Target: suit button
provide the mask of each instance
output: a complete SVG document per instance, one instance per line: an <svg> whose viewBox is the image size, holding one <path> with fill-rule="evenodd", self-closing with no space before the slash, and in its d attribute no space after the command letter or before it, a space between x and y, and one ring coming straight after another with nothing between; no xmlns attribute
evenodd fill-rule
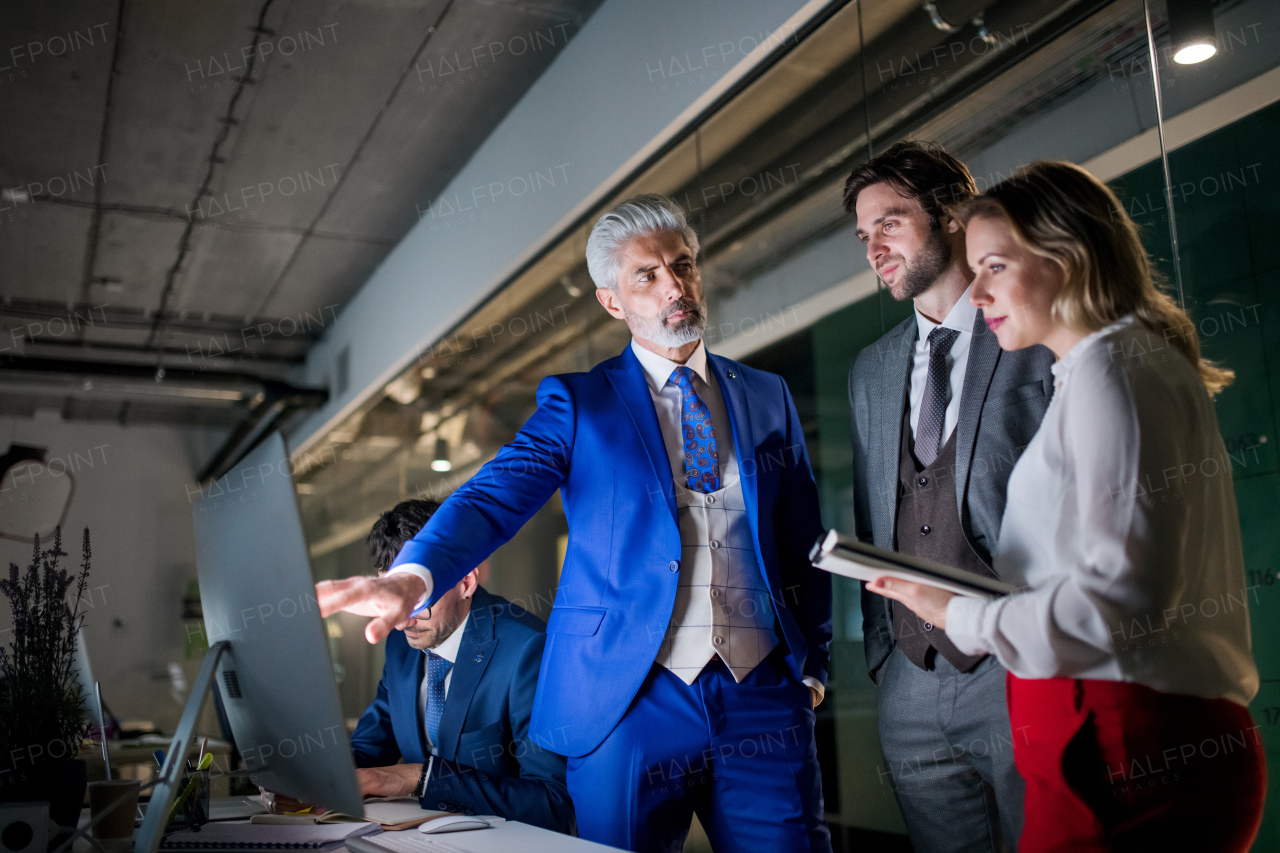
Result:
<svg viewBox="0 0 1280 853"><path fill-rule="evenodd" d="M920 476L917 481L918 486L923 487L927 485L928 477Z"/></svg>
<svg viewBox="0 0 1280 853"><path fill-rule="evenodd" d="M679 565L678 561L670 561L668 567L670 572L675 573L679 571Z"/></svg>
<svg viewBox="0 0 1280 853"><path fill-rule="evenodd" d="M926 524L921 527L920 531L922 535L928 535L931 531L931 527Z"/></svg>
<svg viewBox="0 0 1280 853"><path fill-rule="evenodd" d="M924 622L923 625L925 631L932 631L934 626L929 622Z"/></svg>
<svg viewBox="0 0 1280 853"><path fill-rule="evenodd" d="M448 811L449 809L447 804L443 802L439 802L436 809L443 811Z"/></svg>

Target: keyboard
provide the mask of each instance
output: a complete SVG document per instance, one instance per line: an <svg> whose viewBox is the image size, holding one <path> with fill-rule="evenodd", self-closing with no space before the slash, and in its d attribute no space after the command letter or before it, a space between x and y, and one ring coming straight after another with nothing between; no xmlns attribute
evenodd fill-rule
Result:
<svg viewBox="0 0 1280 853"><path fill-rule="evenodd" d="M345 841L347 849L353 853L466 853L468 852L442 841L437 837L414 830L407 831L385 832L370 836L350 838Z"/></svg>

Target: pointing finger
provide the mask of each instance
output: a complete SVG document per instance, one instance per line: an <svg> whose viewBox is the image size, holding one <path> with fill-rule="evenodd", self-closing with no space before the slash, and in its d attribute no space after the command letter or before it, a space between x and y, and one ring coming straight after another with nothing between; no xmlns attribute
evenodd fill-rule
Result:
<svg viewBox="0 0 1280 853"><path fill-rule="evenodd" d="M341 611L349 612L357 615L377 616L387 608L379 605L380 590L373 578L358 576L337 581L322 581L316 585L318 599L322 617Z"/></svg>
<svg viewBox="0 0 1280 853"><path fill-rule="evenodd" d="M322 617L327 617L341 610L351 600L351 578L337 581L328 580L319 582L315 585L318 604Z"/></svg>
<svg viewBox="0 0 1280 853"><path fill-rule="evenodd" d="M384 615L371 620L366 626L365 631L366 640L371 644L376 644L388 636L393 626L391 620L388 616Z"/></svg>

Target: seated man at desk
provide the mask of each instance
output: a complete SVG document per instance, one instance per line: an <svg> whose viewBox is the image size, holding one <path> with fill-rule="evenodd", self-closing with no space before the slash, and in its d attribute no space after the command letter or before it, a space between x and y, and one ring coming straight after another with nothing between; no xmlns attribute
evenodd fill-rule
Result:
<svg viewBox="0 0 1280 853"><path fill-rule="evenodd" d="M417 797L424 808L494 815L568 833L575 813L565 784L566 758L539 747L527 735L544 644L544 622L478 585L478 570L473 570L430 608L387 637L384 671L375 700L363 714L351 739L362 791L366 796ZM376 566L383 571L439 506L430 500L408 500L381 515L367 539ZM279 795L266 799L274 812L290 810L301 805Z"/></svg>

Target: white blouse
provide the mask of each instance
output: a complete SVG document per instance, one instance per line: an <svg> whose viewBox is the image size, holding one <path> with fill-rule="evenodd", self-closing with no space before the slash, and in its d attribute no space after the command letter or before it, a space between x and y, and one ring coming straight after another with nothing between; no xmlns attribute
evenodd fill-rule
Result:
<svg viewBox="0 0 1280 853"><path fill-rule="evenodd" d="M1012 471L994 566L1000 577L1026 589L997 601L954 597L947 607L947 634L964 653L993 653L1011 673L1023 678L1063 677L1136 682L1164 692L1228 699L1246 706L1258 690L1259 678L1251 653L1249 603L1257 603L1257 588L1247 588L1231 466L1211 401L1196 370L1173 345L1130 315L1082 340L1054 365L1055 394L1039 429Z"/></svg>

